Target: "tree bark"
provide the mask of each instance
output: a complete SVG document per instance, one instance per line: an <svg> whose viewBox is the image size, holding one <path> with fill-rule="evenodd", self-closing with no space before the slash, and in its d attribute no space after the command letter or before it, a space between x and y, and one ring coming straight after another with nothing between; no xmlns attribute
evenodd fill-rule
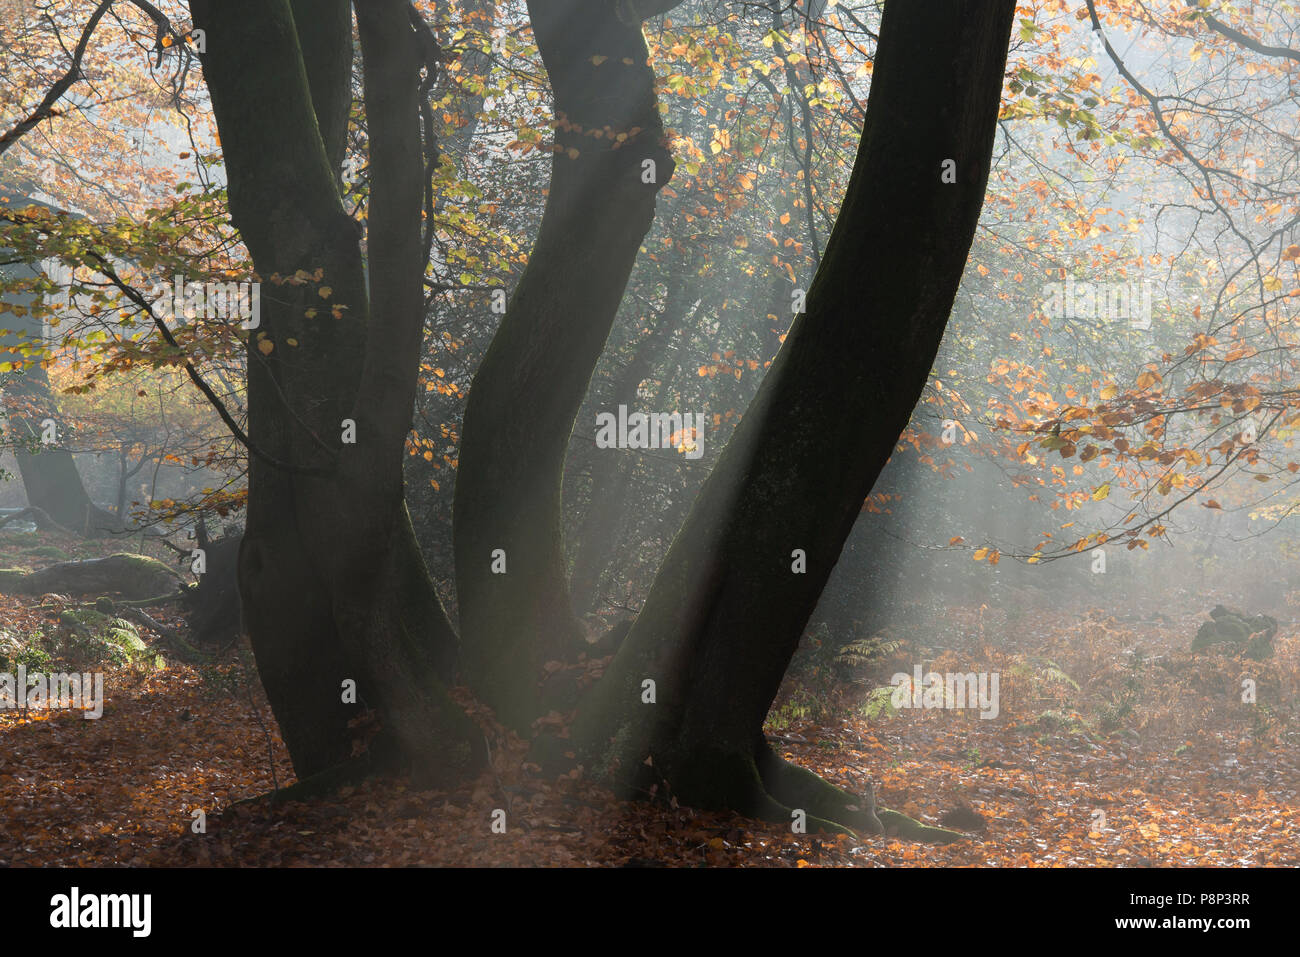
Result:
<svg viewBox="0 0 1300 957"><path fill-rule="evenodd" d="M570 605L563 554L561 502L563 463L576 416L622 298L635 257L653 219L656 195L675 166L666 150L648 52L634 6L601 0L538 0L528 5L534 32L555 95L556 125L552 178L538 238L496 334L474 378L465 412L454 502L454 543L464 667L470 684L504 723L522 731L544 710L538 685L544 663L581 646L584 632ZM493 558L504 553L505 573Z"/></svg>
<svg viewBox="0 0 1300 957"><path fill-rule="evenodd" d="M594 610L599 598L600 582L618 546L618 519L630 481L636 453L596 449L592 465L588 507L583 517L573 564L572 585L573 607L579 615ZM692 264L679 255L674 260L669 279L670 285L662 308L654 320L654 327L637 345L631 358L615 375L606 409L615 410L621 405L634 406L642 382L653 372L673 334L686 322L689 293L687 279Z"/></svg>
<svg viewBox="0 0 1300 957"><path fill-rule="evenodd" d="M790 808L804 808L810 817L861 827L865 818L850 796L779 759L762 741L761 726L808 619L861 507L920 396L946 325L984 198L1015 3L1011 0L936 0L923 4L889 0L884 9L869 104L855 167L839 218L801 314L669 551L640 615L602 682L582 710L574 732L595 770L628 787L644 786L648 775L663 776L681 801L790 820ZM944 160L956 161L956 183L941 182ZM656 704L643 704L643 680L654 680ZM806 572L794 572L795 549L806 553Z"/></svg>
<svg viewBox="0 0 1300 957"><path fill-rule="evenodd" d="M412 413L423 315L421 217L423 161L418 116L419 46L403 0L372 0L358 7L373 176L368 223L368 282L363 270L360 227L343 210L338 190L342 129L351 102L350 71L341 69L336 58L351 55L351 21L346 0L313 3L301 30L285 0L192 0L193 21L208 32L203 64L227 164L231 213L264 284L262 325L249 336L249 502L238 575L244 618L268 695L300 779L323 774L366 748L348 724L373 712L381 733L366 753L413 769L424 782L451 779L482 761L482 738L444 692L455 671L456 639L426 572L404 504L401 465ZM319 277L275 285L270 277L293 275ZM347 681L356 682L355 704L344 695ZM346 442L345 420L351 420L355 442Z"/></svg>

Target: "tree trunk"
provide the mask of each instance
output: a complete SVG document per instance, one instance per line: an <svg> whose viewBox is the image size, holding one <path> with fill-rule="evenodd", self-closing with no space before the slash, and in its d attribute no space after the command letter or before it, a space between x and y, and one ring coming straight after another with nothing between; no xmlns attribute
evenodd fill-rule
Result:
<svg viewBox="0 0 1300 957"><path fill-rule="evenodd" d="M635 4L595 0L552 0L528 4L534 33L551 82L557 115L552 178L538 238L497 332L473 380L464 418L454 503L454 541L464 668L470 684L504 723L523 731L543 710L538 684L544 662L561 658L584 639L570 604L563 553L561 503L563 464L575 418L618 309L632 265L653 218L656 194L672 173L674 164L665 149L653 75Z"/></svg>
<svg viewBox="0 0 1300 957"><path fill-rule="evenodd" d="M985 192L1014 7L1014 0L934 0L926 5L888 0L884 9L871 92L859 153L840 215L808 297L807 313L797 319L762 386L705 486L661 567L641 614L574 728L592 766L621 783L642 787L648 774L662 775L682 801L789 820L791 807L849 826L864 826L851 796L782 761L764 745L760 729L804 627L867 494L894 447L929 374L966 261ZM655 681L655 704L643 704L643 680ZM956 182L940 180L945 160L956 161ZM806 555L806 571L795 573L795 549Z"/></svg>
<svg viewBox="0 0 1300 957"><path fill-rule="evenodd" d="M595 449L592 467L589 503L579 532L572 577L573 608L581 615L595 609L599 596L600 582L617 548L618 517L624 504L635 456L634 452ZM653 330L641 340L627 364L615 374L607 409L616 410L620 405L635 406L641 384L654 370L668 340L686 322L688 299L687 278L691 264L680 255L675 258L670 274L670 284L663 307L655 318Z"/></svg>
<svg viewBox="0 0 1300 957"><path fill-rule="evenodd" d="M36 363L27 367L7 388L10 429L30 443L27 447L17 446L14 450L29 504L41 509L60 525L87 536L109 533L121 527L113 515L95 505L86 491L71 451L57 447L43 448L41 420L52 418L58 423L60 445L64 439L66 426L61 422L45 369Z"/></svg>
<svg viewBox="0 0 1300 957"><path fill-rule="evenodd" d="M482 760L482 738L446 695L444 685L454 677L456 640L421 559L402 496L403 447L411 422L423 319L421 217L423 163L418 116L420 49L403 0L373 0L358 6L373 184L368 215L368 281L363 271L359 226L342 209L338 188L342 137L351 103L349 80L351 21L346 0L313 3L300 31L286 0L192 0L195 25L208 32L203 62L228 172L231 213L264 284L262 325L249 335L249 502L238 575L243 611L263 682L300 779L323 773L361 752L411 768L426 782L450 779ZM367 748L368 730L378 723L379 738ZM275 284L271 276L294 277L313 279Z"/></svg>

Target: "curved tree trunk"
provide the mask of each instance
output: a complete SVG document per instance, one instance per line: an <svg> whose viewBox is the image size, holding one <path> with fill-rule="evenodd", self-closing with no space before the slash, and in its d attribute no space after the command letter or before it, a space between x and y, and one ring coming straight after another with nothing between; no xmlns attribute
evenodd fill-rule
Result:
<svg viewBox="0 0 1300 957"><path fill-rule="evenodd" d="M600 582L618 546L618 521L635 464L627 460L631 453L597 449L591 469L591 482L588 506L582 521L573 563L572 596L575 612L584 614L594 609L599 598ZM614 410L623 405L634 408L641 384L654 370L673 334L686 323L690 290L687 285L690 263L680 254L674 259L669 278L670 284L663 307L653 321L653 328L638 344L630 360L615 373L606 409Z"/></svg>
<svg viewBox="0 0 1300 957"><path fill-rule="evenodd" d="M263 280L262 325L250 334L248 388L250 463L248 518L237 573L243 611L266 690L300 778L322 773L366 749L367 726L381 733L367 753L411 766L426 781L451 778L481 760L482 738L444 692L455 671L456 640L424 567L403 500L402 461L412 413L423 319L421 218L423 163L418 114L421 51L403 0L371 0L358 6L373 181L368 218L369 284L363 272L359 227L342 209L337 183L350 96L351 16L347 0L300 3L305 19L297 25L287 0L192 0L195 24L208 32L203 63L227 163L231 214ZM273 274L290 278L298 271L316 278L300 283L270 283ZM342 443L346 419L355 425L355 443ZM355 682L355 702L346 696L348 682Z"/></svg>
<svg viewBox="0 0 1300 957"><path fill-rule="evenodd" d="M791 806L852 826L864 823L849 796L786 764L762 745L761 726L807 621L866 496L892 451L927 380L963 270L984 197L1015 3L1011 0L934 0L927 4L889 0L885 5L864 132L844 204L808 298L807 314L800 316L662 564L641 614L574 728L592 766L623 784L642 785L647 774L662 775L681 801L707 807L725 807L788 820ZM956 183L940 181L944 160L956 160ZM655 704L643 703L643 681L655 682ZM806 572L794 572L794 550L806 554Z"/></svg>
<svg viewBox="0 0 1300 957"><path fill-rule="evenodd" d="M62 421L46 370L38 363L30 364L5 386L5 405L9 431L25 445L15 445L14 451L29 505L40 509L60 526L87 536L107 534L121 530L121 523L114 515L94 504L87 493L72 453L59 445L65 437L66 427ZM42 421L48 418L56 421L60 443L47 447L41 445Z"/></svg>
<svg viewBox="0 0 1300 957"><path fill-rule="evenodd" d="M469 683L503 722L523 731L543 710L537 686L545 661L561 658L584 640L582 629L570 606L562 546L561 496L563 464L575 418L618 309L634 260L653 219L656 193L672 174L673 162L665 149L653 75L635 4L593 0L537 0L528 5L534 33L551 82L557 118L552 178L538 238L497 332L473 380L465 413L454 501L454 537L463 662Z"/></svg>

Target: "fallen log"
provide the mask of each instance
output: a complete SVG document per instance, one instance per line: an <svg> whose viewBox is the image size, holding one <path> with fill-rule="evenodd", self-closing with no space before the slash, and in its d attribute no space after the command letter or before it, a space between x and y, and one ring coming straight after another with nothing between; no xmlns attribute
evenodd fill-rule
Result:
<svg viewBox="0 0 1300 957"><path fill-rule="evenodd" d="M184 584L181 576L164 563L143 555L120 553L102 558L58 563L35 571L20 569L0 569L0 594L42 594L51 593L70 594L120 595L129 600L149 599L168 594L179 594Z"/></svg>

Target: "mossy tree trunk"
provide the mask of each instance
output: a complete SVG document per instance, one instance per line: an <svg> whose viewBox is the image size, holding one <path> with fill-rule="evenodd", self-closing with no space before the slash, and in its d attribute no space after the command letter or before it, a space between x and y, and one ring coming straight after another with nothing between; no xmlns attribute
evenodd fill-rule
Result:
<svg viewBox="0 0 1300 957"><path fill-rule="evenodd" d="M1015 3L1011 0L890 0L885 4L864 131L845 201L801 315L670 549L630 634L580 714L575 732L592 766L632 789L661 776L680 800L699 806L728 808L789 820L789 808L800 807L817 819L862 825L851 797L782 761L763 745L761 726L820 593L873 483L891 454L928 377L965 264L984 197ZM943 163L955 161L955 183L942 182ZM655 682L655 704L643 703L646 680ZM806 571L795 572L796 549L806 556Z"/></svg>
<svg viewBox="0 0 1300 957"><path fill-rule="evenodd" d="M481 738L444 692L455 671L456 641L418 551L404 502L401 467L412 416L423 322L421 216L424 165L417 103L422 52L404 0L370 0L358 6L372 177L367 238L369 283L363 271L360 227L344 212L337 188L351 94L352 17L347 0L192 0L195 25L207 32L202 60L227 166L231 215L263 281L261 326L250 334L248 385L250 456L249 503L238 574L244 616L265 687L300 778L317 775L350 759L353 743L349 720L373 710L381 732L368 753L412 768L426 781L450 778L481 760ZM299 270L313 278L299 284L271 282L271 276L292 277ZM343 700L347 681L356 682L356 704ZM353 423L355 443L344 443L346 419Z"/></svg>
<svg viewBox="0 0 1300 957"><path fill-rule="evenodd" d="M468 682L503 722L523 731L543 710L538 685L544 663L579 647L584 635L570 604L562 545L561 495L563 463L576 416L621 301L634 260L653 219L656 194L672 174L641 22L643 17L672 7L676 0L662 0L653 11L641 4L591 0L541 0L529 3L531 23L552 88L556 110L555 155L544 214L530 260L508 302L503 320L475 375L465 411L454 501L454 540L463 662Z"/></svg>

